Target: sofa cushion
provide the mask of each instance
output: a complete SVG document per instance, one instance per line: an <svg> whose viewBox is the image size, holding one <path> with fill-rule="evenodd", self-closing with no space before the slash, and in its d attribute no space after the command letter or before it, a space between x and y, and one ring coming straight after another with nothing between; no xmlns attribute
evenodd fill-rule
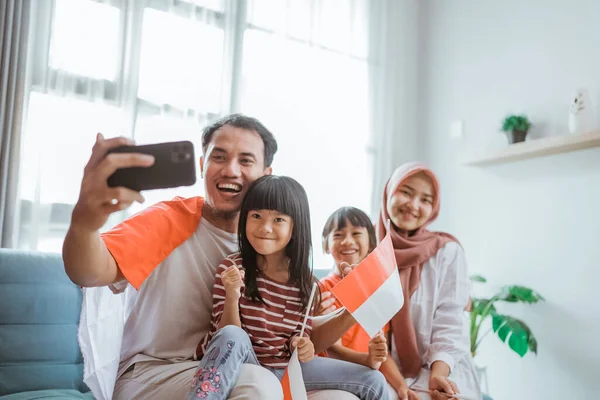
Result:
<svg viewBox="0 0 600 400"><path fill-rule="evenodd" d="M43 390L41 391L37 391L25 392L3 396L0 396L0 400L38 400L45 399L61 400L84 399L92 400L94 399L91 392L84 393L74 390Z"/></svg>
<svg viewBox="0 0 600 400"><path fill-rule="evenodd" d="M0 395L48 389L70 389L83 392L89 391L83 382L83 367L77 339L77 329L82 298L81 290L69 280L65 273L61 257L56 254L0 249L0 331Z"/></svg>

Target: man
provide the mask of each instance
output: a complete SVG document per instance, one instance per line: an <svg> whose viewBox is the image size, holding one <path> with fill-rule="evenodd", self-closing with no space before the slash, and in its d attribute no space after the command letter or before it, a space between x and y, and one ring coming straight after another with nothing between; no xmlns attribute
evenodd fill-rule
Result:
<svg viewBox="0 0 600 400"><path fill-rule="evenodd" d="M162 202L148 208L104 234L98 233L111 213L127 208L135 201L144 202L140 193L124 188L108 188L106 180L118 168L151 166L154 160L148 155L106 153L108 149L133 143L125 138L104 139L99 133L84 173L80 194L63 247L65 270L73 282L84 287L110 286L114 292L122 291L126 281L139 291L124 327L117 381L114 390L114 399L163 399L182 398L189 389L197 362L192 360L197 344L209 329L212 304L212 289L216 267L229 254L237 250L237 226L242 199L253 181L272 172L271 163L278 146L272 134L256 119L240 115L230 115L203 130L200 168L205 188L205 198L199 197ZM281 399L281 387L275 376L261 367L246 364L230 399ZM345 312L315 326L312 338L317 351L322 351L340 337L355 321ZM323 392L312 395L330 399L356 398L345 392Z"/></svg>

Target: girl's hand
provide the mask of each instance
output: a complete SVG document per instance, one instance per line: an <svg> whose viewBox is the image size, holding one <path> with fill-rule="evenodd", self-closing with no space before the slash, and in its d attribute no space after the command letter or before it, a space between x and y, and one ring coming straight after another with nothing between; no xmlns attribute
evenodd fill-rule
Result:
<svg viewBox="0 0 600 400"><path fill-rule="evenodd" d="M328 291L321 293L321 302L320 307L317 313L317 315L325 315L330 313L336 310L336 307L334 303L335 303L336 299L332 294L332 293Z"/></svg>
<svg viewBox="0 0 600 400"><path fill-rule="evenodd" d="M238 267L234 265L227 268L221 275L221 280L225 289L226 296L236 300L240 299L241 293L241 288L245 275L245 271L238 269Z"/></svg>
<svg viewBox="0 0 600 400"><path fill-rule="evenodd" d="M388 351L387 345L387 341L384 335L380 332L374 337L369 341L367 361L367 365L373 369L379 369L382 363L387 359Z"/></svg>
<svg viewBox="0 0 600 400"><path fill-rule="evenodd" d="M292 353L297 347L298 351L298 358L300 362L306 362L311 361L314 357L315 350L314 345L311 340L307 337L302 337L294 336L290 342L290 349Z"/></svg>
<svg viewBox="0 0 600 400"><path fill-rule="evenodd" d="M349 274L358 264L353 264L351 265L346 262L342 262L341 264L340 262L340 270L342 274L342 278L343 278Z"/></svg>
<svg viewBox="0 0 600 400"><path fill-rule="evenodd" d="M432 392L432 400L447 400L450 398L455 398L452 395L460 393L456 384L447 377L442 375L434 375L436 374L430 376L429 384L429 388Z"/></svg>

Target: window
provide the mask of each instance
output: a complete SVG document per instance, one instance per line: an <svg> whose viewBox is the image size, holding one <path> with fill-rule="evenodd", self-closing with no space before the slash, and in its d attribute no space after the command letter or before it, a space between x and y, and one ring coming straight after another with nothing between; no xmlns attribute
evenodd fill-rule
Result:
<svg viewBox="0 0 600 400"><path fill-rule="evenodd" d="M115 0L54 0L41 3L35 10L36 23L32 30L31 87L24 137L20 194L21 202L19 244L21 248L60 251L72 208L77 199L82 173L97 132L134 137L139 144L171 140L191 140L195 145L196 156L200 155L201 128L217 118L234 110L260 118L275 134L280 146L274 165L275 173L293 176L305 186L311 203L316 268L328 268L332 263L320 250L320 232L327 216L341 205L355 205L366 211L370 209L371 162L367 147L370 137L368 118L367 0L153 0L126 2ZM146 205L178 195L187 196L204 194L201 180L192 187L145 192ZM107 229L142 207L136 206L114 217L106 224Z"/></svg>

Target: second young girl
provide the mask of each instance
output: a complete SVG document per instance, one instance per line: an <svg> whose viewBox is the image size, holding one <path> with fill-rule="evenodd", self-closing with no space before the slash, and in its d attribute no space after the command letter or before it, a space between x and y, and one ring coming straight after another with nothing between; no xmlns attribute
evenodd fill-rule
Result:
<svg viewBox="0 0 600 400"><path fill-rule="evenodd" d="M385 380L379 371L349 362L314 356L314 346L310 339L312 323L312 305L308 304L313 280L311 264L311 233L308 200L304 189L297 181L288 177L269 175L258 179L249 190L242 204L238 229L240 252L228 256L217 269L213 295L213 310L210 332L198 346L197 355L201 360L193 380L188 399L226 399L240 374L242 363L262 365L281 379L293 351L297 348L306 390L337 389L353 393L362 400L388 399ZM304 335L300 337L306 309L310 312Z"/></svg>
<svg viewBox="0 0 600 400"><path fill-rule="evenodd" d="M330 295L329 291L343 279L345 266L351 267L360 263L376 246L376 234L371 220L362 210L352 207L342 207L334 212L327 220L322 233L323 248L325 252L331 254L334 260L335 266L331 274L321 280L321 289L326 296ZM357 323L345 333L341 339L327 350L328 356L366 366L375 369L379 369L384 375L390 386L390 398L397 398L401 400L418 400L417 394L410 390L398 368L388 353L387 337L389 332L389 325L386 325L381 333L373 338ZM339 308L343 306L336 300L329 311ZM323 303L328 302L324 298Z"/></svg>

